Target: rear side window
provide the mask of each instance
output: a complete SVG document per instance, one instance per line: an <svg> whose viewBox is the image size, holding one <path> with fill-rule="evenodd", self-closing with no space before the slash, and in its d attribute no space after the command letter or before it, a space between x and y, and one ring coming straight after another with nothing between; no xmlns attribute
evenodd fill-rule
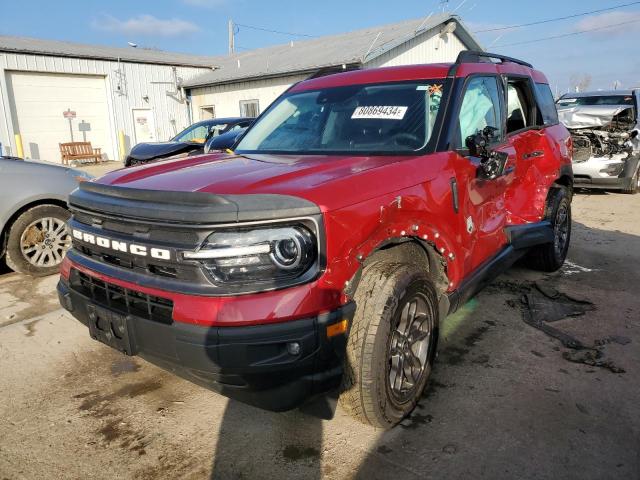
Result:
<svg viewBox="0 0 640 480"><path fill-rule="evenodd" d="M549 85L541 83L536 83L536 88L539 111L542 117L542 125L553 125L559 123L555 102L551 91Z"/></svg>
<svg viewBox="0 0 640 480"><path fill-rule="evenodd" d="M460 110L458 122L458 133L455 140L454 149L466 148L465 143L466 138L482 130L487 126L495 128L495 139L498 140L502 138L502 112L499 92L497 78L492 76L478 76L472 78L468 83L464 94Z"/></svg>
<svg viewBox="0 0 640 480"><path fill-rule="evenodd" d="M513 133L531 127L535 124L533 114L535 106L533 96L531 89L531 84L528 79L516 78L508 78L507 89L507 133Z"/></svg>

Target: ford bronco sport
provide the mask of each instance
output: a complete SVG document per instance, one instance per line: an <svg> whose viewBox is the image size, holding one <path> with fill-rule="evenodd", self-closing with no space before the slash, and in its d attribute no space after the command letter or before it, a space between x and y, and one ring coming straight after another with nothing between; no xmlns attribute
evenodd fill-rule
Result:
<svg viewBox="0 0 640 480"><path fill-rule="evenodd" d="M95 182L84 182L70 197L73 246L63 262L58 290L61 304L88 328L92 337L128 355L138 355L194 382L244 402L277 412L297 407L310 397L341 388L341 402L358 420L387 429L409 414L422 394L434 361L440 324L494 276L520 258L535 268L553 272L563 264L570 241L570 206L572 191L571 138L559 121L545 76L520 60L478 52L462 52L454 64L417 65L356 71L312 79L294 85L271 105L239 141L234 153L198 156L111 172Z"/></svg>

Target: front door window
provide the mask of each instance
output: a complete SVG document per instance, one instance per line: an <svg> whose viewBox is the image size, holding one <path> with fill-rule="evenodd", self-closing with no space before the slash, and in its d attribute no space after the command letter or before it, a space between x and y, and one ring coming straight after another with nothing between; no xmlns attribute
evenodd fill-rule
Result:
<svg viewBox="0 0 640 480"><path fill-rule="evenodd" d="M467 137L471 136L481 131L487 126L495 128L494 137L497 141L502 138L502 113L497 77L489 76L478 76L472 78L467 85L460 110L458 124L458 133L455 139L455 148L465 148Z"/></svg>

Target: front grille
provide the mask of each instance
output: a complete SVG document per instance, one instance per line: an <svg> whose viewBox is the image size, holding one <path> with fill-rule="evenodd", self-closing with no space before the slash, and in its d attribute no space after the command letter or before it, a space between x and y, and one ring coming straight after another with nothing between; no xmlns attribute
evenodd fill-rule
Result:
<svg viewBox="0 0 640 480"><path fill-rule="evenodd" d="M108 235L110 232L132 236L137 233L143 234L144 236L157 242L166 242L174 244L186 244L184 245L198 244L200 240L197 232L181 227L175 227L164 225L146 224L109 218L97 213L91 214L80 211L73 211L74 219L80 223L91 226L99 226L104 233Z"/></svg>
<svg viewBox="0 0 640 480"><path fill-rule="evenodd" d="M173 303L171 300L135 291L109 283L85 274L76 269L71 269L69 281L71 289L91 299L97 304L123 314L129 314L166 324L172 324Z"/></svg>
<svg viewBox="0 0 640 480"><path fill-rule="evenodd" d="M592 148L590 139L588 137L580 135L573 135L573 144L574 148L573 155L573 162L577 163L584 162L590 159L592 155Z"/></svg>
<svg viewBox="0 0 640 480"><path fill-rule="evenodd" d="M105 263L119 267L137 271L141 273L151 274L168 278L176 278L190 280L195 278L195 267L190 265L179 266L177 265L172 266L160 264L155 264L148 260L125 253L116 253L100 251L99 247L92 246L93 248L76 243L74 246L80 253Z"/></svg>

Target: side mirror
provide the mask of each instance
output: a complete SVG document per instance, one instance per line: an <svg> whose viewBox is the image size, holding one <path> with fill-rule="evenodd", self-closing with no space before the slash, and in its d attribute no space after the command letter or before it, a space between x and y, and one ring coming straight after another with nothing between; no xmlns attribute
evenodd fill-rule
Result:
<svg viewBox="0 0 640 480"><path fill-rule="evenodd" d="M470 155L482 158L488 157L489 153L488 147L495 136L495 133L498 129L494 127L486 126L483 130L479 130L474 134L467 137L465 141L466 146L469 150Z"/></svg>
<svg viewBox="0 0 640 480"><path fill-rule="evenodd" d="M480 157L480 164L478 168L478 178L487 179L494 179L503 175L508 158L508 156L505 152L495 151L491 151L489 147L498 129L487 125L482 131L478 131L473 135L468 136L465 142L471 156Z"/></svg>

